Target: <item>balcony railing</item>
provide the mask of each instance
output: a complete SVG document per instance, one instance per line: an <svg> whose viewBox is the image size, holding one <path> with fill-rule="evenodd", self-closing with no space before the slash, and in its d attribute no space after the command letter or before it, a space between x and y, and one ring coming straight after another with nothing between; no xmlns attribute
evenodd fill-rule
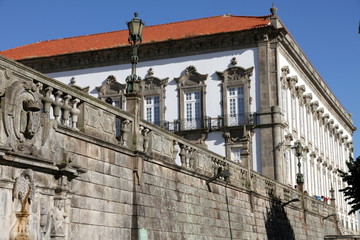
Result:
<svg viewBox="0 0 360 240"><path fill-rule="evenodd" d="M215 131L222 128L227 127L233 127L247 125L251 125L256 124L256 113L246 113L243 114L219 116L215 118L207 117L203 118L181 119L175 120L172 122L167 121L163 121L160 123L160 127L173 132L190 130L201 129L207 129L211 131Z"/></svg>

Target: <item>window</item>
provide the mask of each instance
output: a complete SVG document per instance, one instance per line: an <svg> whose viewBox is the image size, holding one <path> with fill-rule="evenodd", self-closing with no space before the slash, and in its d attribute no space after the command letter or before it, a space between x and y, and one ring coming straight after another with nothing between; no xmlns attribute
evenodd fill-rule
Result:
<svg viewBox="0 0 360 240"><path fill-rule="evenodd" d="M307 127L307 136L309 141L312 142L312 124L311 117L309 112L306 113Z"/></svg>
<svg viewBox="0 0 360 240"><path fill-rule="evenodd" d="M242 87L229 87L228 90L228 96L229 106L228 113L229 111L228 122L228 126L234 126L241 125L245 123L245 114L244 93L244 88Z"/></svg>
<svg viewBox="0 0 360 240"><path fill-rule="evenodd" d="M300 131L301 135L304 135L305 131L304 130L305 128L304 123L305 125L304 118L304 107L301 105L299 109L300 126Z"/></svg>
<svg viewBox="0 0 360 240"><path fill-rule="evenodd" d="M282 88L281 93L282 93L281 98L282 96L282 112L284 121L288 122L287 121L287 93L285 88Z"/></svg>
<svg viewBox="0 0 360 240"><path fill-rule="evenodd" d="M198 140L202 143L206 135L198 133L202 131L206 131L203 119L205 118L206 114L205 98L206 96L206 86L205 82L207 78L207 74L199 74L194 66L188 66L179 78L175 78L177 85L178 94L179 100L179 120L180 124L177 130L186 130L199 129L199 131L195 131L186 135L186 138L190 138L194 141Z"/></svg>
<svg viewBox="0 0 360 240"><path fill-rule="evenodd" d="M96 87L97 92L98 91L100 99L108 103L121 109L124 109L125 104L125 100L124 93L125 95L126 84L121 84L117 82L116 78L112 75L108 76L105 82L100 86Z"/></svg>
<svg viewBox="0 0 360 240"><path fill-rule="evenodd" d="M233 162L241 163L241 155L242 149L238 147L234 147L232 148L231 149L231 157L230 155L231 160L235 161Z"/></svg>
<svg viewBox="0 0 360 240"><path fill-rule="evenodd" d="M157 125L160 125L160 105L159 96L148 96L146 97L145 98L145 102L144 106L145 118L146 120L153 123Z"/></svg>
<svg viewBox="0 0 360 240"><path fill-rule="evenodd" d="M254 122L247 122L253 120L247 117L251 110L251 105L252 103L250 94L251 84L251 77L253 72L254 66L246 69L236 65L236 60L234 57L231 62L231 66L222 72L216 72L216 73L221 81L220 85L221 89L222 101L222 114L225 120L224 122L226 126L237 126L242 125Z"/></svg>
<svg viewBox="0 0 360 240"><path fill-rule="evenodd" d="M296 105L295 98L293 95L291 98L291 110L292 128L295 129L296 129Z"/></svg>
<svg viewBox="0 0 360 240"><path fill-rule="evenodd" d="M291 172L290 157L289 152L287 149L284 153L285 162L286 166L286 180L288 184L291 184Z"/></svg>
<svg viewBox="0 0 360 240"><path fill-rule="evenodd" d="M191 129L196 129L201 127L202 118L201 115L201 105L200 92L186 92L184 97L185 101L184 106L185 104L185 114L184 112L185 120L185 126L184 126L186 130Z"/></svg>
<svg viewBox="0 0 360 240"><path fill-rule="evenodd" d="M144 97L141 103L142 117L146 120L157 125L161 125L161 121L165 121L165 107L166 87L168 82L168 78L161 79L154 76L154 72L152 68L149 68L147 77L141 81L141 92Z"/></svg>

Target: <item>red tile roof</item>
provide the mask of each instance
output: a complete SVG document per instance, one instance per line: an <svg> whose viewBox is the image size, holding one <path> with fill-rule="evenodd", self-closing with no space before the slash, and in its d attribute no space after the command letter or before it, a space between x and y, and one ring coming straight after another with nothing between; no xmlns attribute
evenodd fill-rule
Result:
<svg viewBox="0 0 360 240"><path fill-rule="evenodd" d="M244 30L266 27L270 24L269 16L254 17L244 16L223 15L212 17L192 20L145 27L143 31L143 43L158 42L174 39L173 40L191 37ZM114 48L128 45L127 39L128 37L128 30L115 31L89 35L74 37L45 41L30 44L2 51L0 51L0 54L15 60L45 57L96 50Z"/></svg>

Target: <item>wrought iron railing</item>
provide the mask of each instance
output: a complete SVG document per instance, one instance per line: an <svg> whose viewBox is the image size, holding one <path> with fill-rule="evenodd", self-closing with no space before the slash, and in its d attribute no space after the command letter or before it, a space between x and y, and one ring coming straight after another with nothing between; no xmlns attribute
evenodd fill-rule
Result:
<svg viewBox="0 0 360 240"><path fill-rule="evenodd" d="M207 129L211 131L215 131L222 128L227 127L233 127L247 125L253 125L257 123L257 118L255 113L246 113L244 114L228 115L215 117L215 118L208 117L202 118L182 119L174 120L173 122L167 121L162 121L159 126L165 129L173 132L190 130L201 129Z"/></svg>

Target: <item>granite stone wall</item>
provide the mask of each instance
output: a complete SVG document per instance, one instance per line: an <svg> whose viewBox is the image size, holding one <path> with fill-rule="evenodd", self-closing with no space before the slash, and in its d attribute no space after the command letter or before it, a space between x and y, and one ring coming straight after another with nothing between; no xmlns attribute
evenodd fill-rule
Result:
<svg viewBox="0 0 360 240"><path fill-rule="evenodd" d="M31 239L161 239L204 239L208 240L217 239L323 239L325 235L333 235L340 232L335 216L329 217L336 211L331 205L322 203L287 186L252 171L247 167L235 163L182 138L90 96L81 91L62 84L18 63L0 57L0 95L1 99L0 132L0 240Z"/></svg>

